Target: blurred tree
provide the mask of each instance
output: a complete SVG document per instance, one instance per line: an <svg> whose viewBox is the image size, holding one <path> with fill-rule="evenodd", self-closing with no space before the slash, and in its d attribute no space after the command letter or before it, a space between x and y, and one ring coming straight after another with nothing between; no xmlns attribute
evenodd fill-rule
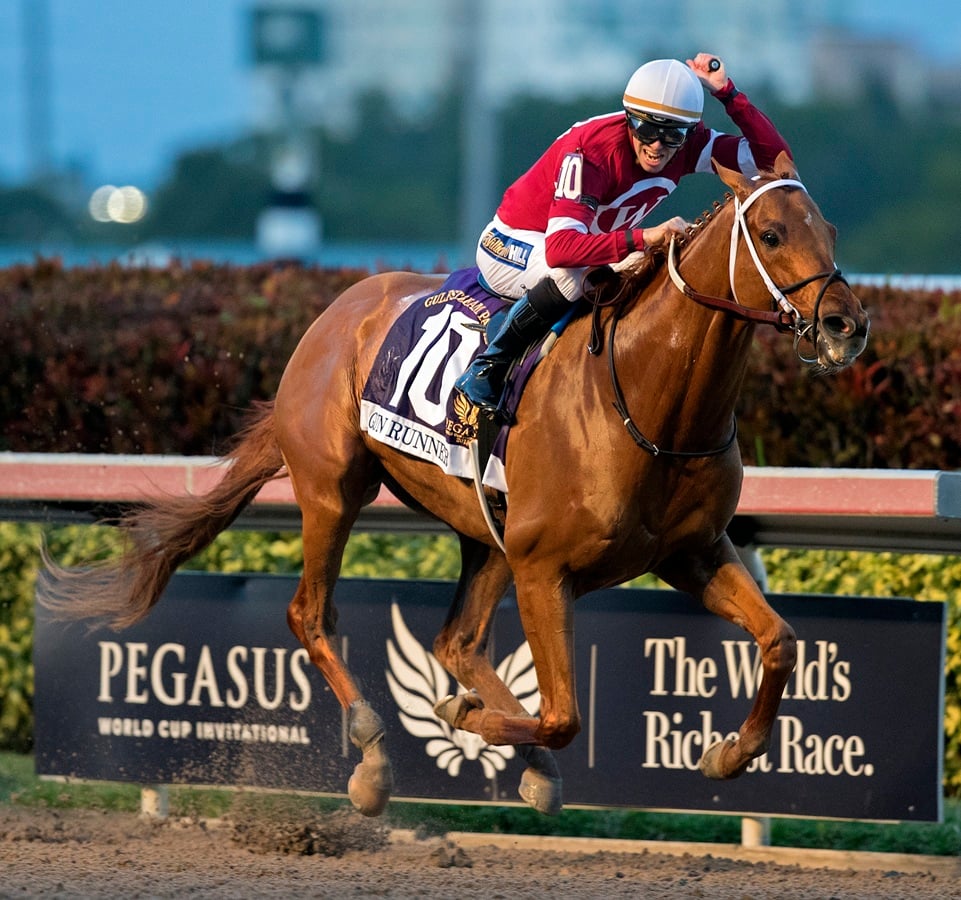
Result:
<svg viewBox="0 0 961 900"><path fill-rule="evenodd" d="M936 129L924 114L908 115L879 88L856 106L813 104L797 107L777 103L758 91L754 99L778 125L792 147L802 178L828 219L839 227L838 257L845 270L869 273L956 272L955 248L961 241L961 221L955 212L961 191L961 123L938 116ZM397 116L383 96L365 96L358 119L364 126L352 135L314 134L322 167L311 195L324 221L325 236L334 241L449 242L458 238L460 182L460 101L453 92L439 100L432 113L412 123ZM197 150L180 157L171 178L159 189L143 227L146 236L253 238L256 219L269 190L266 140L250 138L225 149ZM500 167L491 212L504 188L528 168L560 132L579 119L616 109L618 98L585 96L562 104L536 97L515 98L500 114ZM693 218L724 192L716 178L686 179L660 212ZM713 127L725 129L731 126L717 104L707 103L704 118ZM11 233L13 219L5 216L0 196L0 236Z"/></svg>
<svg viewBox="0 0 961 900"><path fill-rule="evenodd" d="M178 159L172 176L153 197L149 214L144 223L144 237L224 238L251 239L254 235L257 216L263 207L270 190L266 148L256 139L246 139L225 149L207 148L189 152Z"/></svg>
<svg viewBox="0 0 961 900"><path fill-rule="evenodd" d="M372 93L362 98L358 120L364 124L362 130L352 137L321 136L322 173L316 200L324 220L325 233L334 240L441 241L456 240L458 184L459 132L457 99L451 94L441 100L431 115L416 122L405 122L395 115L385 97Z"/></svg>
<svg viewBox="0 0 961 900"><path fill-rule="evenodd" d="M69 242L77 236L77 227L75 219L62 203L40 186L23 186L0 191L0 241L18 243Z"/></svg>
<svg viewBox="0 0 961 900"><path fill-rule="evenodd" d="M813 104L798 108L764 105L791 145L804 182L828 219L839 228L838 260L846 270L867 273L958 273L956 249L961 238L957 199L961 194L961 122L901 108L883 88L876 87L858 105L845 107Z"/></svg>

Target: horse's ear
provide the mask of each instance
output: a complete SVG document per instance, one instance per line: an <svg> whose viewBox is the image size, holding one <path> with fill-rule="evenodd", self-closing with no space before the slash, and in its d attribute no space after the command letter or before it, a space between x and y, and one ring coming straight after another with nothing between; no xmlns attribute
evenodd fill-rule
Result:
<svg viewBox="0 0 961 900"><path fill-rule="evenodd" d="M796 180L798 176L797 169L792 159L787 152L782 150L778 155L775 161L774 167L774 171L778 178Z"/></svg>
<svg viewBox="0 0 961 900"><path fill-rule="evenodd" d="M724 183L733 191L738 198L742 200L748 196L752 191L755 185L742 173L736 170L726 168L718 162L718 160L712 157L712 163L718 175Z"/></svg>

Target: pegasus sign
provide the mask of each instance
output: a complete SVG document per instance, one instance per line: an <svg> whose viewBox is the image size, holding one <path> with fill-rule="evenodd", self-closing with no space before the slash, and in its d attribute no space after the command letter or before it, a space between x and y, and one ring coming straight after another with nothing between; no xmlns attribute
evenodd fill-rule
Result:
<svg viewBox="0 0 961 900"><path fill-rule="evenodd" d="M799 636L798 663L784 691L770 750L752 763L751 777L728 782L708 781L696 770L701 751L737 728L740 707L759 687L761 662L757 647L742 631L706 613L690 597L674 592L613 589L586 596L578 602L576 658L585 733L561 754L567 804L888 820L937 820L941 815L944 605L901 600L772 596L771 604L795 623ZM39 774L143 783L228 784L340 794L355 764L341 707L282 620L296 578L281 576L180 574L150 618L122 632L89 632L83 624L52 623L39 608L35 640L36 763ZM492 746L439 720L432 711L438 700L462 690L428 651L444 620L454 586L442 582L344 580L336 589L342 652L366 677L365 692L384 716L386 742L395 761L396 798L519 804L515 786L526 764L511 746ZM508 596L496 618L490 643L498 673L532 715L540 705L538 686L516 607Z"/></svg>

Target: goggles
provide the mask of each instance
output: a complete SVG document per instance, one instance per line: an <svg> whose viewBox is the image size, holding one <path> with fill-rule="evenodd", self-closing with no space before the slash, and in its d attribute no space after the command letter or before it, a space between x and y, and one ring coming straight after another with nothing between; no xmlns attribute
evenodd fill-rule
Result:
<svg viewBox="0 0 961 900"><path fill-rule="evenodd" d="M687 125L669 126L655 123L634 113L629 112L626 114L631 133L643 144L651 144L658 140L667 147L680 147L686 140L693 125Z"/></svg>

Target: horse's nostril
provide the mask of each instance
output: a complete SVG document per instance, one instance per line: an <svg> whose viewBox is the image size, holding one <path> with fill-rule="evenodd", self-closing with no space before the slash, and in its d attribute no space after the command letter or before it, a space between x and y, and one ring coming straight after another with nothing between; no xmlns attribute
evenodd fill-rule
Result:
<svg viewBox="0 0 961 900"><path fill-rule="evenodd" d="M851 337L857 332L857 323L850 317L837 314L824 317L821 322L822 328L837 337Z"/></svg>

